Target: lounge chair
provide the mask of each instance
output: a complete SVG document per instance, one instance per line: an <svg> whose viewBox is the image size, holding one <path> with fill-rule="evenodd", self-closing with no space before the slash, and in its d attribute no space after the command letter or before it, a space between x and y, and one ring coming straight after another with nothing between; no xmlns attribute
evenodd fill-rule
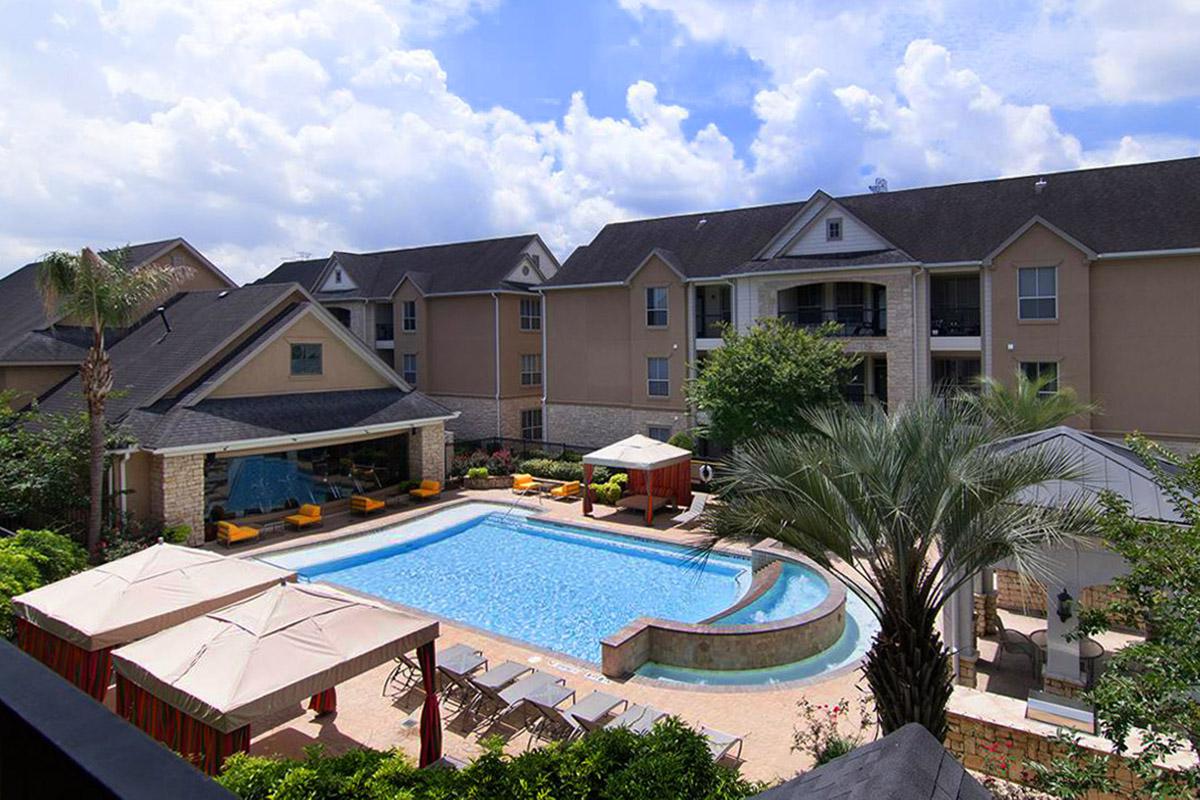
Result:
<svg viewBox="0 0 1200 800"><path fill-rule="evenodd" d="M492 721L498 720L524 705L531 695L555 684L563 684L564 680L549 673L532 670L529 674L500 690L488 685L487 673L477 678L467 675L467 679L478 692L478 696L467 710L484 720ZM490 708L490 713L485 714L479 713L486 708Z"/></svg>
<svg viewBox="0 0 1200 800"><path fill-rule="evenodd" d="M218 521L217 526L217 540L228 547L237 542L255 540L260 534L260 529L250 526L242 526L226 521Z"/></svg>
<svg viewBox="0 0 1200 800"><path fill-rule="evenodd" d="M1005 628L1001 630L999 638L999 646L996 657L996 663L998 667L1004 653L1012 653L1029 657L1035 680L1039 677L1040 671L1041 651L1034 643L1030 637L1019 631Z"/></svg>
<svg viewBox="0 0 1200 800"><path fill-rule="evenodd" d="M284 517L284 522L298 530L313 526L318 526L322 524L322 515L321 506L314 504L304 504L299 507L296 514L291 515Z"/></svg>
<svg viewBox="0 0 1200 800"><path fill-rule="evenodd" d="M366 495L355 494L351 496L351 511L366 516L377 511L383 510L386 506L386 502L380 499L376 499Z"/></svg>
<svg viewBox="0 0 1200 800"><path fill-rule="evenodd" d="M743 737L721 732L714 729L702 726L700 733L705 739L712 757L714 761L719 761L728 755L736 746L736 753L732 756L736 762L741 762L742 758Z"/></svg>
<svg viewBox="0 0 1200 800"><path fill-rule="evenodd" d="M698 492L693 494L692 501L688 509L673 517L671 521L677 525L689 527L695 523L703 513L710 495Z"/></svg>
<svg viewBox="0 0 1200 800"><path fill-rule="evenodd" d="M550 494L552 498L559 499L568 499L579 495L581 491L581 481L570 481L555 487L551 489Z"/></svg>
<svg viewBox="0 0 1200 800"><path fill-rule="evenodd" d="M512 492L522 494L536 489L536 484L531 474L513 474Z"/></svg>
<svg viewBox="0 0 1200 800"><path fill-rule="evenodd" d="M460 643L438 652L436 660L439 672L446 668L458 675L462 675L475 671L481 667L486 668L487 659L483 657L482 652L464 644ZM408 654L404 653L395 658L396 665L385 681L382 694L386 695L394 682L403 679L402 691L418 683L421 679L420 664Z"/></svg>
<svg viewBox="0 0 1200 800"><path fill-rule="evenodd" d="M409 495L419 500L424 500L439 496L442 490L442 486L440 482L431 480L422 480L419 487L410 490Z"/></svg>
<svg viewBox="0 0 1200 800"><path fill-rule="evenodd" d="M657 721L666 716L665 712L649 706L634 705L629 707L624 712L604 726L607 729L626 728L639 735L649 732Z"/></svg>
<svg viewBox="0 0 1200 800"><path fill-rule="evenodd" d="M586 697L565 710L553 706L549 706L535 698L528 700L529 704L535 708L540 717L531 728L533 739L552 738L572 739L603 727L603 721L619 706L628 708L628 701L600 691L594 691Z"/></svg>

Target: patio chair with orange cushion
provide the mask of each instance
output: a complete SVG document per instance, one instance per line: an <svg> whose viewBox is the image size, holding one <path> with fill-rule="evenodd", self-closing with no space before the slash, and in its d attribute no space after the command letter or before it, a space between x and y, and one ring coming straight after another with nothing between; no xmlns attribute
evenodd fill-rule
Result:
<svg viewBox="0 0 1200 800"><path fill-rule="evenodd" d="M217 526L217 540L227 547L237 542L256 539L260 534L260 529L250 526L242 526L226 521L218 521Z"/></svg>
<svg viewBox="0 0 1200 800"><path fill-rule="evenodd" d="M322 513L319 505L311 504L304 504L299 507L296 514L291 515L284 517L284 522L292 526L298 530L313 526L322 524Z"/></svg>
<svg viewBox="0 0 1200 800"><path fill-rule="evenodd" d="M553 488L550 493L553 498L561 499L570 498L579 495L581 491L581 481L570 481Z"/></svg>
<svg viewBox="0 0 1200 800"><path fill-rule="evenodd" d="M359 513L365 516L377 511L384 509L386 505L385 501L368 496L355 494L351 498L351 511L354 513Z"/></svg>
<svg viewBox="0 0 1200 800"><path fill-rule="evenodd" d="M431 480L422 480L420 486L417 488L410 490L409 495L417 499L423 500L438 496L442 490L442 486L440 482Z"/></svg>
<svg viewBox="0 0 1200 800"><path fill-rule="evenodd" d="M535 489L536 485L531 474L514 474L513 477L512 491L515 493L523 493Z"/></svg>

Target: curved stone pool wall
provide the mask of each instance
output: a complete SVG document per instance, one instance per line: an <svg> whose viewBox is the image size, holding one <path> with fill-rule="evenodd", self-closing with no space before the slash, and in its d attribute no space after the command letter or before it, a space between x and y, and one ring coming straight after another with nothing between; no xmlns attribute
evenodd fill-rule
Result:
<svg viewBox="0 0 1200 800"><path fill-rule="evenodd" d="M602 640L602 672L611 677L626 678L648 661L688 668L719 670L740 670L772 667L799 661L826 650L838 641L845 629L845 589L839 582L814 563L772 540L765 540L752 548L753 583L745 595L733 606L701 623L684 623L665 619L639 618L618 632ZM802 614L775 621L754 624L721 626L709 624L749 605L771 589L782 574L783 561L798 564L816 573L829 587L828 596L818 605Z"/></svg>

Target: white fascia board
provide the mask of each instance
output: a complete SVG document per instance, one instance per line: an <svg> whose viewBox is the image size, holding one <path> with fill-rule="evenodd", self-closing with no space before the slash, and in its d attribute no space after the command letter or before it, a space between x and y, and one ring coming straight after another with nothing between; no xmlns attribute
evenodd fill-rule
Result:
<svg viewBox="0 0 1200 800"><path fill-rule="evenodd" d="M911 269L923 266L920 261L880 264L875 264L828 267L817 269L801 269L777 270L731 274L727 274L722 278L731 279L745 279L763 276L788 275L820 275L825 273L834 272L869 270L898 269L903 268Z"/></svg>

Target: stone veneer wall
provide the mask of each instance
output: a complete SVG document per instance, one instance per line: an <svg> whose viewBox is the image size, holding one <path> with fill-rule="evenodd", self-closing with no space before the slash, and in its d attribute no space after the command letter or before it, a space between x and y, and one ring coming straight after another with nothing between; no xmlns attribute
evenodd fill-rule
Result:
<svg viewBox="0 0 1200 800"><path fill-rule="evenodd" d="M545 415L546 434L549 441L592 447L600 447L636 433L646 434L649 425L661 425L670 428L672 434L689 429L688 412L673 408L651 409L611 406L547 403Z"/></svg>
<svg viewBox="0 0 1200 800"><path fill-rule="evenodd" d="M192 529L187 544L202 544L204 540L204 454L169 456L152 455L150 467L150 514L153 519L160 520L169 525L186 524Z"/></svg>
<svg viewBox="0 0 1200 800"><path fill-rule="evenodd" d="M413 430L409 435L408 443L409 449L408 455L410 480L429 480L444 481L446 474L446 460L445 433L443 423L439 422Z"/></svg>
<svg viewBox="0 0 1200 800"><path fill-rule="evenodd" d="M999 608L1019 613L1046 614L1047 590L1045 585L1036 581L1029 582L1023 580L1015 570L997 569L994 571L996 588L996 604ZM1120 593L1112 586L1107 584L1084 587L1079 604L1084 608L1096 608L1106 605L1120 597Z"/></svg>
<svg viewBox="0 0 1200 800"><path fill-rule="evenodd" d="M434 400L452 410L460 412L459 418L446 423L446 428L453 432L459 441L468 441L496 437L496 404L493 398L468 397L445 395L428 395Z"/></svg>

